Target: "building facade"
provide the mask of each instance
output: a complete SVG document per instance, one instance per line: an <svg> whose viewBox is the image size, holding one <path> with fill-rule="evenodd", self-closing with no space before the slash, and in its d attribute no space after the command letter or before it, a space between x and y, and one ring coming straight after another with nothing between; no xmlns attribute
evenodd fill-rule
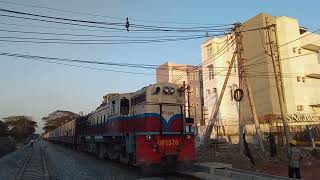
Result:
<svg viewBox="0 0 320 180"><path fill-rule="evenodd" d="M319 52L320 48L320 35L315 33L310 32L305 28L300 26L297 19L285 16L273 16L268 14L262 13L243 23L242 40L244 65L256 106L256 110L261 123L273 121L282 122L278 121L281 114L274 73L276 72L279 76L280 91L283 96L285 115L289 122L289 126L293 126L300 123L302 125L320 123L319 115L320 111L320 56ZM207 121L212 118L212 113L218 96L221 91L222 85L226 77L227 68L234 53L235 46L232 35L225 35L227 36L210 38L201 45L202 63L204 64L203 69L204 106L208 111ZM235 126L240 123L249 124L253 123L252 113L249 105L246 90L241 106L243 117L239 122L239 103L233 100L232 95L235 89L239 87L239 79L237 73L238 69L236 65L232 72L221 104L218 119L221 126ZM274 68L271 56L272 55L276 63Z"/></svg>
<svg viewBox="0 0 320 180"><path fill-rule="evenodd" d="M176 84L182 87L184 83L186 87L186 114L190 113L190 117L195 118L195 125L199 126L204 124L202 110L203 103L202 99L201 88L201 70L196 70L195 66L189 65L180 64L176 64L172 62L166 62L158 67L156 71L156 79L157 83L163 83L167 82Z"/></svg>

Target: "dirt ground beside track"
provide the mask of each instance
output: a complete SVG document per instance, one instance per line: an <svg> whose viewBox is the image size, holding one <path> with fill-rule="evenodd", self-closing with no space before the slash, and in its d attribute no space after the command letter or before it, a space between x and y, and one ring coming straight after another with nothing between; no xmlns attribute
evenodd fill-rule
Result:
<svg viewBox="0 0 320 180"><path fill-rule="evenodd" d="M255 166L251 165L248 158L244 155L240 155L238 145L229 145L228 147L220 148L210 147L206 147L197 151L197 162L218 162L232 164L233 168L264 173L283 176L288 176L287 157L285 149L283 148L278 149L278 158L274 159L270 158L268 151L265 157L261 152L256 146L250 146L250 150L254 160ZM320 157L319 153L315 156L311 155L310 151L303 150L303 154L304 158L302 163L301 172L303 179L308 180L319 179L320 175Z"/></svg>

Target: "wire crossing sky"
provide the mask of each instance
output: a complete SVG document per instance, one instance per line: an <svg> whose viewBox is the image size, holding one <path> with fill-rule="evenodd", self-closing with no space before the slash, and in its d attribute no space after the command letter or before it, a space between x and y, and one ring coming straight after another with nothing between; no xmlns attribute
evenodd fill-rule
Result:
<svg viewBox="0 0 320 180"><path fill-rule="evenodd" d="M155 67L167 61L172 61L182 64L201 65L200 45L209 36L217 36L229 33L233 23L243 22L260 13L264 12L277 16L290 16L298 19L301 25L308 28L312 31L319 29L320 21L317 17L319 2L315 0L305 1L301 3L294 3L288 0L278 1L274 0L226 1L189 1L185 2L168 0L156 1L128 1L120 0L116 1L80 0L59 1L41 0L0 0L0 42L1 46L0 75L1 90L0 97L0 118L15 115L25 115L32 116L37 121L56 109L72 111L76 113L80 111L90 112L98 106L105 93L134 91L155 82ZM223 67L217 67L220 75L225 75L226 71ZM76 62L64 60L73 60L96 61L95 63ZM256 72L255 76L262 78L270 76L269 74L260 74ZM125 26L127 17L130 24L128 32ZM109 64L101 66L101 60ZM286 74L287 79L293 74ZM41 123L37 132L42 128ZM253 63L249 66L258 65Z"/></svg>

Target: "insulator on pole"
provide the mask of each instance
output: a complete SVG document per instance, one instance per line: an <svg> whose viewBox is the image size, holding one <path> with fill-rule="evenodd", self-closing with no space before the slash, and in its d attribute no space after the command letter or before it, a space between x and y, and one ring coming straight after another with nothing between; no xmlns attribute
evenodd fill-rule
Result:
<svg viewBox="0 0 320 180"><path fill-rule="evenodd" d="M125 26L128 32L129 32L129 28L130 24L127 16L126 21L126 25Z"/></svg>

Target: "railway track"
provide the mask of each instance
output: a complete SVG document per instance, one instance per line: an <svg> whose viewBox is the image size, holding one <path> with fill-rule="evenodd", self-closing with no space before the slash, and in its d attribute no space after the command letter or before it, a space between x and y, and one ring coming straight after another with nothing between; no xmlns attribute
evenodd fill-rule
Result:
<svg viewBox="0 0 320 180"><path fill-rule="evenodd" d="M30 150L30 152L25 161L19 172L18 177L17 175L16 180L42 180L48 180L50 179L49 175L49 171L48 171L44 155L45 148L44 147L40 147L39 143L35 143L34 146L34 148Z"/></svg>

